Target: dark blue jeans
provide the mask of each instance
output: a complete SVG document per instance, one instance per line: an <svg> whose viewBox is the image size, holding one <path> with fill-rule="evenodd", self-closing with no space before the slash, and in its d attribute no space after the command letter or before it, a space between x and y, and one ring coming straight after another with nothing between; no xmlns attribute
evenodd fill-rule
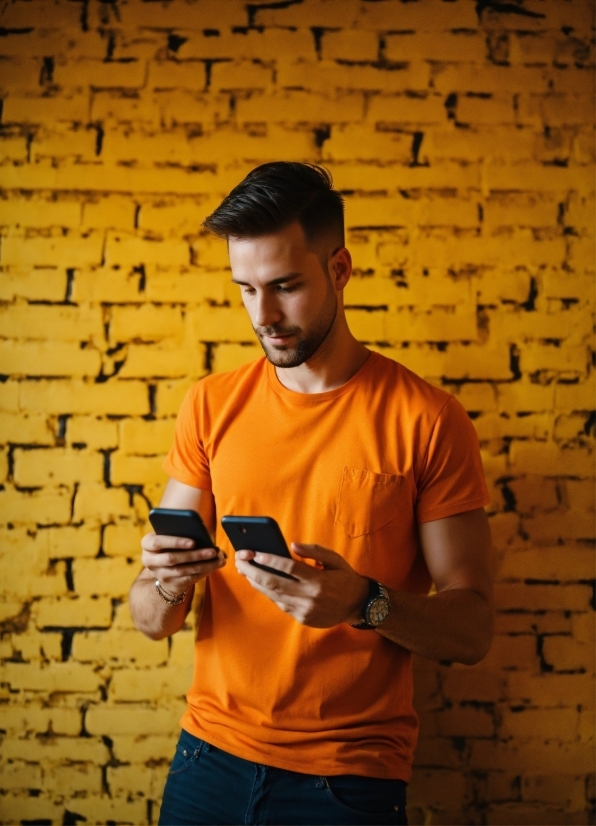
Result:
<svg viewBox="0 0 596 826"><path fill-rule="evenodd" d="M330 776L309 775L270 767L240 759L182 731L165 787L159 822L160 826L193 826L221 824L232 826L240 824L268 824L305 826L310 823L322 826L358 824L406 824L406 783L399 780L378 779L352 775Z"/></svg>

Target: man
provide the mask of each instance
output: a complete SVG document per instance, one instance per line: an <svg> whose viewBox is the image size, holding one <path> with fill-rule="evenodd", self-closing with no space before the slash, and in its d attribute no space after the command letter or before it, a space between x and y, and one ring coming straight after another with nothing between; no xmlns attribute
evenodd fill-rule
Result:
<svg viewBox="0 0 596 826"><path fill-rule="evenodd" d="M405 796L417 734L417 718L412 706L411 652L436 660L475 664L487 653L492 635L492 602L489 529L483 507L488 501L475 433L465 411L451 395L433 387L397 363L363 347L348 330L342 293L351 275L351 257L344 244L343 205L325 169L296 163L271 163L251 171L204 223L208 229L227 240L232 274L266 357L229 373L207 377L190 388L179 413L174 444L163 466L170 477L161 506L197 509L215 536L215 544L234 554L218 521L225 514L275 517L293 550L293 559L239 550L233 566L217 548L193 550L191 541L149 534L142 539L144 569L131 590L130 605L138 629L156 640L175 633L183 626L197 581L206 580L204 602L196 646L194 677L177 750L165 788L160 824L359 824L406 823ZM286 579L248 564L252 559L294 577Z"/></svg>

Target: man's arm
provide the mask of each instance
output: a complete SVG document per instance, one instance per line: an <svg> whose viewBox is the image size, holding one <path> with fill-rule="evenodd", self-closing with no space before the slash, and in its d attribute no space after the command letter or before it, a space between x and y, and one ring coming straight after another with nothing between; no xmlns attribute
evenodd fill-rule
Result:
<svg viewBox="0 0 596 826"><path fill-rule="evenodd" d="M182 538L157 535L153 532L145 535L141 541L143 569L130 590L129 599L130 610L136 627L151 639L158 640L176 633L183 625L192 602L194 584L225 565L225 557L215 548L192 550L193 542ZM213 497L210 492L191 487L171 479L166 486L160 507L178 509L191 509L199 512L212 537L215 529L215 510ZM189 590L182 604L171 606L164 602L157 593L154 584L157 578L166 592L175 596Z"/></svg>
<svg viewBox="0 0 596 826"><path fill-rule="evenodd" d="M493 604L491 540L487 516L482 508L419 525L419 534L423 553L437 593L430 596L420 596L388 589L392 608L386 620L378 629L378 633L419 655L438 661L447 660L472 665L477 663L488 653L493 635Z"/></svg>
<svg viewBox="0 0 596 826"><path fill-rule="evenodd" d="M420 525L420 537L423 553L437 592L430 596L389 590L392 609L387 619L375 632L421 656L440 661L447 660L473 665L485 656L490 646L493 622L490 532L486 515L482 508ZM299 557L317 560L319 568L268 554L241 551L236 554L236 566L255 589L260 591L300 622L313 627L327 628L343 622L356 623L361 621L361 611L368 593L368 580L354 571L339 554L316 545L300 545L293 543L292 548ZM253 557L258 562L291 574L296 580L287 580L262 571L247 563ZM370 630L356 633L376 633Z"/></svg>

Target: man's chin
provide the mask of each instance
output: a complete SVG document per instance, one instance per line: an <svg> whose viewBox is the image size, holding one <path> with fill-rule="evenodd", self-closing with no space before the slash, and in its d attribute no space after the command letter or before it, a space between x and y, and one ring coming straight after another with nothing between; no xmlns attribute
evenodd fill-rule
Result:
<svg viewBox="0 0 596 826"><path fill-rule="evenodd" d="M299 366L303 361L297 352L297 348L286 345L265 345L261 339L259 339L265 355L269 362L276 367L283 368L289 368Z"/></svg>

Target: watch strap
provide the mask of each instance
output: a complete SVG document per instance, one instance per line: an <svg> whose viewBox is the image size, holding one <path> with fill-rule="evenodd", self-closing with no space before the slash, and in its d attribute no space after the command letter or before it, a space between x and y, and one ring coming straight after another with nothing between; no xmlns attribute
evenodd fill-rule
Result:
<svg viewBox="0 0 596 826"><path fill-rule="evenodd" d="M362 611L363 615L362 621L356 624L351 624L352 627L359 630L374 630L377 626L370 624L366 619L366 615L367 609L372 600L380 596L388 597L386 590L375 580L371 578L368 578L369 588L367 598Z"/></svg>

